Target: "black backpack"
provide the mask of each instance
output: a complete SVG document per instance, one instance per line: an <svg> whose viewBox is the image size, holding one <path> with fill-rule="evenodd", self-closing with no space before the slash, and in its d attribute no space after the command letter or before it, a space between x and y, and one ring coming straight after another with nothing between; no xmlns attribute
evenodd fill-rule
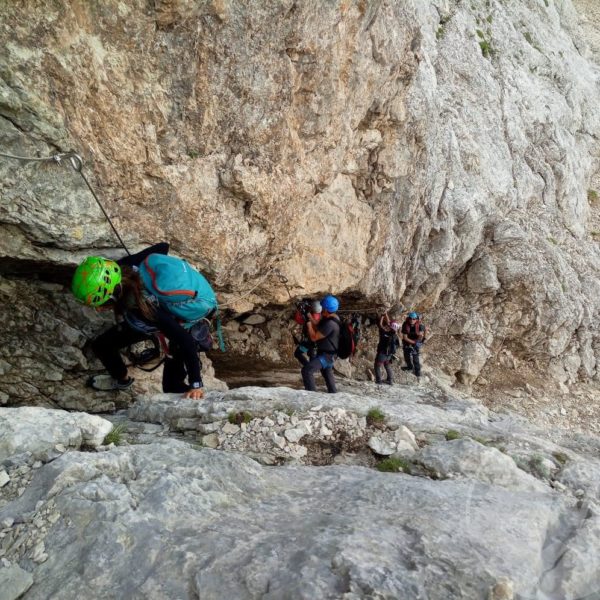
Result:
<svg viewBox="0 0 600 600"><path fill-rule="evenodd" d="M340 321L340 329L339 344L337 354L338 358L345 359L349 358L355 354L360 335L360 323L357 317L353 317L352 319Z"/></svg>

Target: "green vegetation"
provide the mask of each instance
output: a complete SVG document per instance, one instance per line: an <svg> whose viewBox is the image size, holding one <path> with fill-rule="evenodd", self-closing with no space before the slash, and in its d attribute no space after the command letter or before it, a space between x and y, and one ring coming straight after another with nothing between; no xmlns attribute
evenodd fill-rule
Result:
<svg viewBox="0 0 600 600"><path fill-rule="evenodd" d="M248 412L244 411L234 412L228 414L228 420L230 423L239 425L243 423L248 423L254 418L252 414Z"/></svg>
<svg viewBox="0 0 600 600"><path fill-rule="evenodd" d="M550 7L549 0L544 0L545 5L548 9L549 5Z"/></svg>
<svg viewBox="0 0 600 600"><path fill-rule="evenodd" d="M549 479L550 473L548 469L544 464L544 458L540 455L536 454L529 460L530 472L535 476L542 479Z"/></svg>
<svg viewBox="0 0 600 600"><path fill-rule="evenodd" d="M552 453L553 458L562 466L564 466L568 460L568 458L566 454L562 452L557 451Z"/></svg>
<svg viewBox="0 0 600 600"><path fill-rule="evenodd" d="M539 46L535 41L532 35L528 32L526 32L523 34L527 42L540 53L542 52L540 47Z"/></svg>
<svg viewBox="0 0 600 600"><path fill-rule="evenodd" d="M599 199L599 195L597 191L590 189L587 194L588 202L592 204L593 204L597 203Z"/></svg>
<svg viewBox="0 0 600 600"><path fill-rule="evenodd" d="M407 474L411 474L411 467L409 463L405 460L397 457L395 458L390 457L383 460L377 463L376 467L379 471L384 472L403 472Z"/></svg>
<svg viewBox="0 0 600 600"><path fill-rule="evenodd" d="M489 41L484 40L479 42L480 47L482 52L482 54L485 58L489 58L493 55L494 51Z"/></svg>
<svg viewBox="0 0 600 600"><path fill-rule="evenodd" d="M451 429L446 432L445 437L447 441L450 441L463 438L462 437L462 436L458 431L454 430Z"/></svg>
<svg viewBox="0 0 600 600"><path fill-rule="evenodd" d="M549 242L555 245L558 245L558 241L553 237L552 236L548 236L547 239Z"/></svg>
<svg viewBox="0 0 600 600"><path fill-rule="evenodd" d="M200 155L198 151L190 149L190 150L187 151L187 154L189 158L194 159L198 158Z"/></svg>
<svg viewBox="0 0 600 600"><path fill-rule="evenodd" d="M113 428L105 437L103 441L103 445L111 445L109 444L119 445L122 441L122 434L126 431L126 426L123 424L118 424L120 425L113 426Z"/></svg>
<svg viewBox="0 0 600 600"><path fill-rule="evenodd" d="M551 474L548 468L544 463L544 458L541 454L536 454L531 457L527 459L527 458L511 456L516 464L518 468L540 479L550 479Z"/></svg>
<svg viewBox="0 0 600 600"><path fill-rule="evenodd" d="M366 418L368 425L381 424L385 422L386 418L385 414L381 410L377 408L373 408L368 411Z"/></svg>
<svg viewBox="0 0 600 600"><path fill-rule="evenodd" d="M530 466L528 462L524 459L520 457L511 456L511 457L519 469L529 473L530 471Z"/></svg>
<svg viewBox="0 0 600 600"><path fill-rule="evenodd" d="M446 25L449 21L451 17L452 16L448 15L440 18L438 28L436 32L436 38L439 40L444 36L445 32L445 27Z"/></svg>

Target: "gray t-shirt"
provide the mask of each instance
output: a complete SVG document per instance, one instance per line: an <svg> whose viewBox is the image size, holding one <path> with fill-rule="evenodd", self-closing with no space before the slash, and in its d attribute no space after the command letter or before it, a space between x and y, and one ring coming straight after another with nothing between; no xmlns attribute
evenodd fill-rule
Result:
<svg viewBox="0 0 600 600"><path fill-rule="evenodd" d="M339 321L333 317L327 317L320 321L317 326L317 331L321 333L325 337L316 342L318 352L321 353L332 354L336 354L339 346L340 328Z"/></svg>

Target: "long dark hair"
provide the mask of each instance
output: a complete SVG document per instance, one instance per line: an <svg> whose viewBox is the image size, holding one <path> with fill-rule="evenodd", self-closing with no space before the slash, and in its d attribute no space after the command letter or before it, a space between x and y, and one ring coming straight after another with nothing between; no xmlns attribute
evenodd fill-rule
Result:
<svg viewBox="0 0 600 600"><path fill-rule="evenodd" d="M119 284L120 290L114 290L117 291L114 310L116 314L122 315L127 311L138 310L143 318L152 321L155 319L155 306L148 300L144 294L144 287L138 273L129 266L125 265L121 267L121 283Z"/></svg>

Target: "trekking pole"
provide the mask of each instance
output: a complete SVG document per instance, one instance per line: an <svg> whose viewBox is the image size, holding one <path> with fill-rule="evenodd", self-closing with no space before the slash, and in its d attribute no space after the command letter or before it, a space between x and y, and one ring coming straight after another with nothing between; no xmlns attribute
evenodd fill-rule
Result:
<svg viewBox="0 0 600 600"><path fill-rule="evenodd" d="M74 151L59 153L45 157L29 157L21 156L0 152L0 156L3 157L26 162L55 162L60 165L66 159L71 166L82 178L111 227L118 240L128 255L131 255L124 242L113 223L83 172L83 159Z"/></svg>

